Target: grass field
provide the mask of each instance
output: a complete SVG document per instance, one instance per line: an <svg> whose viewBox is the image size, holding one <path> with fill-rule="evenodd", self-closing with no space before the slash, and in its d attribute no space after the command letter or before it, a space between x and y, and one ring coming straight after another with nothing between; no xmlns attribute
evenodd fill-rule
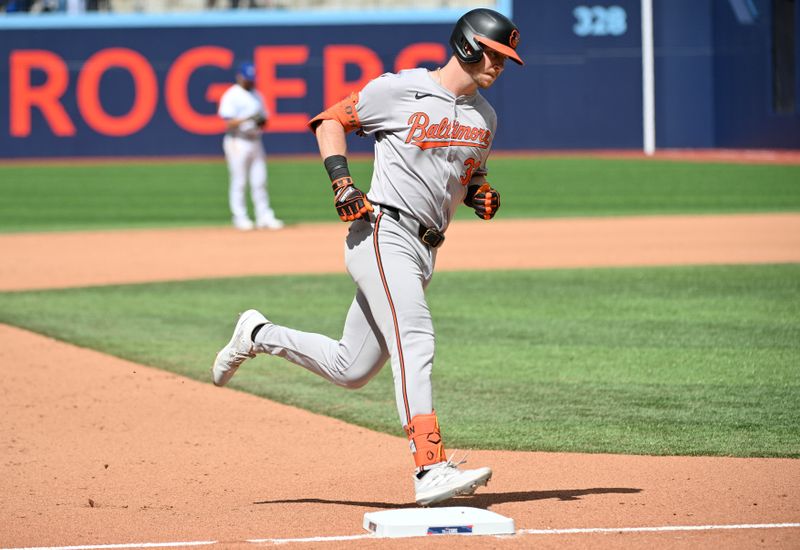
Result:
<svg viewBox="0 0 800 550"><path fill-rule="evenodd" d="M490 179L501 192L503 205L498 218L525 217L604 216L608 215L800 211L800 166L703 164L648 160L555 159L524 159L500 158L490 163ZM179 163L15 166L0 164L0 232L131 227L166 227L228 224L226 167L223 162L199 161ZM329 184L320 161L283 159L270 161L270 195L277 214L289 223L336 221ZM354 179L367 188L372 166L363 160L352 162ZM473 215L462 208L457 217L468 218Z"/></svg>
<svg viewBox="0 0 800 550"><path fill-rule="evenodd" d="M512 449L671 454L800 457L800 266L736 266L437 274L428 292L437 332L437 357L434 372L435 398L450 446ZM217 280L0 294L0 321L205 381L216 350L227 341L238 310L260 307L276 322L338 338L353 288L347 276L298 276ZM399 435L389 368L359 392L340 389L278 358L260 357L245 365L231 386L372 428ZM488 306L477 309L463 296L478 295L490 285L494 290Z"/></svg>
<svg viewBox="0 0 800 550"><path fill-rule="evenodd" d="M709 455L800 457L800 265L530 271L437 274L428 292L438 337L433 389L449 446L536 450ZM347 275L231 279L0 294L0 322L28 328L57 338L206 381L213 354L228 340L237 311L259 306L276 322L337 337L354 288ZM800 166L700 164L663 161L572 159L498 159L491 164L492 179L504 194L500 217L591 216L788 211L800 211ZM228 224L225 165L208 161L197 163L0 166L0 232ZM389 367L357 393L340 389L279 359L261 357L246 365L232 386L399 436ZM335 221L330 192L320 162L280 160L270 162L272 199L278 214L289 222ZM493 287L492 301L479 311L464 297L480 293ZM367 182L370 165L354 162L355 179Z"/></svg>

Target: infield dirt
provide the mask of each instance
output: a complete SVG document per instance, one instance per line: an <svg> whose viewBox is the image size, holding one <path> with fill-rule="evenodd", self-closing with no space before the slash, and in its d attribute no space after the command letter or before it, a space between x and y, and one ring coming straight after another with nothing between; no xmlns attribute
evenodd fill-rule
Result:
<svg viewBox="0 0 800 550"><path fill-rule="evenodd" d="M0 479L0 547L223 541L213 547L254 547L247 539L359 535L364 512L413 505L407 441L228 389L221 389L0 324L0 363L4 414L0 418L0 442L3 470ZM496 474L488 487L450 504L483 507L514 518L518 529L606 528L799 523L800 519L800 464L799 460L636 456L472 451L469 464L492 466ZM1 235L0 291L275 273L342 272L343 224L298 226L278 232L239 233L227 228L166 231L129 231ZM693 216L455 223L439 258L439 269L504 269L644 265L800 262L800 214ZM288 543L289 548L452 548L584 547L589 548L798 548L800 528L788 528L635 533L522 534L507 538L429 538L406 541L369 540ZM246 252L250 262L219 261ZM492 243L478 256L473 249L478 241Z"/></svg>

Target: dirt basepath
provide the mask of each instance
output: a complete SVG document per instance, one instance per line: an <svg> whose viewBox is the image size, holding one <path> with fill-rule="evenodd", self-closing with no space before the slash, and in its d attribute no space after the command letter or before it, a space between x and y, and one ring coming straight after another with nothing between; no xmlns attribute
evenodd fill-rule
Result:
<svg viewBox="0 0 800 550"><path fill-rule="evenodd" d="M295 226L276 232L240 232L231 228L11 234L1 235L0 291L250 275L343 272L343 240L348 226L339 223ZM457 222L448 230L447 241L437 257L437 270L481 270L605 266L800 262L800 214L753 214L718 216L679 216L563 219Z"/></svg>
<svg viewBox="0 0 800 550"><path fill-rule="evenodd" d="M800 537L800 460L628 456L474 451L470 456L470 465L490 464L496 473L489 487L450 504L485 508L515 518L518 535L505 538L424 538L412 542L365 539L360 525L365 512L409 506L413 499L407 444L403 438L380 434L231 390L220 389L0 324L0 395L5 413L0 418L0 547L136 544L205 542L210 549L281 545L290 548L509 548L796 548ZM275 233L243 234L224 229L23 235L1 235L0 291L222 276L324 271L342 273L342 225L297 227ZM767 216L674 217L455 224L439 259L440 269L485 269L688 263L800 262L800 214ZM493 243L475 255L475 242Z"/></svg>

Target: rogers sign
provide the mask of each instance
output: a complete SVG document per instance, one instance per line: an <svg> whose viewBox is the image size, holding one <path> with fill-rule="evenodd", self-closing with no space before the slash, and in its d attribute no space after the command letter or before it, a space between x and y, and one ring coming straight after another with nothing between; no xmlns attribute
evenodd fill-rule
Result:
<svg viewBox="0 0 800 550"><path fill-rule="evenodd" d="M150 61L135 49L122 47L109 47L98 50L83 61L72 82L67 62L56 52L45 49L13 49L9 56L9 136L26 138L32 134L32 113L38 110L53 136L68 137L77 135L76 124L67 111L78 114L89 128L102 135L120 137L135 134L150 124L161 99L175 125L188 132L201 135L224 133L224 122L215 115L198 112L189 101L188 85L192 74L200 68L211 66L233 72L235 54L231 49L212 45L200 45L184 51L171 62L162 85ZM443 44L421 42L407 45L395 57L393 67L385 67L377 53L367 46L350 44L328 45L323 48L321 65L324 107L331 105L384 72L416 67L423 63L443 64L449 55ZM298 45L255 46L252 57L257 70L257 87L262 94L272 115L268 131L275 133L305 133L307 121L317 113L281 112L278 108L278 99L302 99L308 95L308 82L302 78L279 78L279 66L309 64L310 46ZM105 110L99 84L105 73L112 69L126 71L132 79L134 90L132 106L123 114L112 114ZM216 104L225 90L232 84L232 79L206 86L204 97L207 102ZM346 71L351 65L361 70L358 80L346 80ZM70 96L76 105L66 108L66 91L74 86L75 94ZM44 80L31 78L35 71L43 74Z"/></svg>

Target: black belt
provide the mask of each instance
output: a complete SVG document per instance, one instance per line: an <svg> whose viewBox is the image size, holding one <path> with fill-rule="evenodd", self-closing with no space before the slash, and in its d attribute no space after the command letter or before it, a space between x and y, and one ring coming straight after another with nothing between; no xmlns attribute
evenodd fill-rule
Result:
<svg viewBox="0 0 800 550"><path fill-rule="evenodd" d="M418 226L418 236L423 243L432 248L437 248L442 245L445 239L445 235L436 229L426 227L411 218ZM400 222L401 211L396 208L380 204L381 211L396 221ZM410 217L404 213L403 216Z"/></svg>

